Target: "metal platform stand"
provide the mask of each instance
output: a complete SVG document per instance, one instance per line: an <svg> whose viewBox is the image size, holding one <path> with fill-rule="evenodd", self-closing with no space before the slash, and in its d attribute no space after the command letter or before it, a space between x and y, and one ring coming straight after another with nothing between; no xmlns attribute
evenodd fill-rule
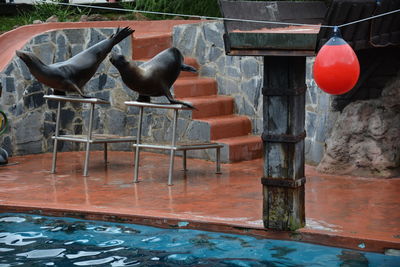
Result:
<svg viewBox="0 0 400 267"><path fill-rule="evenodd" d="M86 143L86 147L84 167L83 176L88 176L88 170L90 150L90 144L103 143L104 145L104 161L107 165L107 143L128 142L133 142L137 139L132 136L122 136L106 134L94 134L93 130L94 108L96 104L110 104L110 102L95 98L83 98L69 97L53 95L45 95L44 98L58 102L57 112L56 119L56 127L55 134L52 138L54 139L54 143L52 165L51 173L56 173L57 147L58 141L66 141L82 143ZM90 103L90 112L88 132L86 134L76 135L59 135L60 126L61 101L71 102L86 103Z"/></svg>
<svg viewBox="0 0 400 267"><path fill-rule="evenodd" d="M132 145L136 148L135 155L134 182L137 183L138 181L139 164L140 154L140 148L144 148L166 150L170 150L169 174L168 177L168 185L172 185L175 153L177 151L183 151L183 170L187 172L186 158L186 154L187 150L212 149L216 149L216 173L219 174L221 173L220 162L220 149L224 146L217 143L208 142L198 143L178 143L176 139L176 133L178 118L178 114L179 110L191 110L184 105L178 104L157 104L142 102L132 101L128 101L124 103L128 106L134 106L139 107L139 119L138 123L136 144ZM143 112L144 108L153 108L168 109L173 110L172 140L170 144L141 144L141 134L143 118Z"/></svg>

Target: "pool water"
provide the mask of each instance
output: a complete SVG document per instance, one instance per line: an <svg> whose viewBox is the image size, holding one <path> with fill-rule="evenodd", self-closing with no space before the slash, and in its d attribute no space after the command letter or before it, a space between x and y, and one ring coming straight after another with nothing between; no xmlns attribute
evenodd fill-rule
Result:
<svg viewBox="0 0 400 267"><path fill-rule="evenodd" d="M393 266L400 266L400 257L390 256L374 253L369 253L297 242L262 239L248 236L192 230L184 229L164 229L140 225L105 222L21 214L8 214L2 213L0 217L0 267L13 266L245 266Z"/></svg>

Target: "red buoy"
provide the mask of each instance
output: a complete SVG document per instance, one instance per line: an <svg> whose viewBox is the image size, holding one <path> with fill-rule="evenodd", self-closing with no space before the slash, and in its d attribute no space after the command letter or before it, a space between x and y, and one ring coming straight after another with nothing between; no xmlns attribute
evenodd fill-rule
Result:
<svg viewBox="0 0 400 267"><path fill-rule="evenodd" d="M352 48L341 38L339 29L335 26L333 36L329 40L320 50L316 57L314 65L314 79L320 88L327 93L337 95L343 94L351 90L357 82L359 77L360 69L358 58Z"/></svg>

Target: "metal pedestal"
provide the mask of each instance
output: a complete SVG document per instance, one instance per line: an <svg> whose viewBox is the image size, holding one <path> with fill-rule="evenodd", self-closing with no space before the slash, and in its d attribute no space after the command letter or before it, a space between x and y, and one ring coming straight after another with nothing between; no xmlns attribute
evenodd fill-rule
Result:
<svg viewBox="0 0 400 267"><path fill-rule="evenodd" d="M217 143L177 143L176 133L178 118L178 114L179 110L190 110L190 109L180 104L157 104L133 101L129 101L124 103L129 106L135 106L139 107L139 116L137 132L136 144L133 145L136 149L135 157L134 180L136 184L138 181L139 164L140 154L140 148L144 148L166 150L170 150L169 172L168 177L168 185L172 185L173 178L174 160L176 151L183 151L183 170L186 171L187 170L186 159L186 154L187 150L210 149L216 149L216 173L221 173L220 162L220 150L223 146ZM144 108L153 108L168 109L173 110L172 140L170 144L141 144L141 134L143 118L143 114Z"/></svg>
<svg viewBox="0 0 400 267"><path fill-rule="evenodd" d="M94 98L82 98L68 97L52 95L45 95L44 98L58 102L57 112L56 119L56 128L54 136L52 137L54 141L53 156L52 164L51 173L56 173L57 147L58 141L66 141L82 143L86 143L85 150L85 158L84 165L83 176L88 176L88 169L90 154L90 148L91 144L100 143L104 143L104 160L107 165L107 143L126 142L133 142L137 139L132 136L122 136L106 134L94 134L93 130L94 108L96 104L111 104L108 102L100 99ZM90 105L89 125L88 130L86 134L76 135L60 135L60 125L61 103L63 101L68 102L89 103Z"/></svg>

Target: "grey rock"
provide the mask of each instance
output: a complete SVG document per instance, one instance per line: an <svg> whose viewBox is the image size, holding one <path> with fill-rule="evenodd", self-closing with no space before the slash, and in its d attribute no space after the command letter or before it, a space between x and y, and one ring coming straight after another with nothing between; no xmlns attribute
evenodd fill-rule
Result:
<svg viewBox="0 0 400 267"><path fill-rule="evenodd" d="M126 118L126 113L116 109L110 109L106 114L107 125L107 129L110 134L125 135L125 126L127 121Z"/></svg>
<svg viewBox="0 0 400 267"><path fill-rule="evenodd" d="M44 95L41 91L40 93L36 93L28 95L27 96L23 98L25 106L30 109L34 109L40 107L44 104L45 104L45 101L43 97Z"/></svg>
<svg viewBox="0 0 400 267"><path fill-rule="evenodd" d="M19 120L15 122L13 128L16 130L14 131L15 137L15 141L17 145L33 142L36 142L42 140L42 131L41 127L42 123L42 115L40 111L34 111L29 113L25 113L26 115ZM31 152L34 153L36 152Z"/></svg>
<svg viewBox="0 0 400 267"><path fill-rule="evenodd" d="M260 75L260 68L258 63L257 60L251 57L246 57L245 59L240 62L240 69L246 79L252 78Z"/></svg>
<svg viewBox="0 0 400 267"><path fill-rule="evenodd" d="M210 129L209 124L204 122L198 121L192 121L188 126L187 135L186 137L190 140L206 141L210 141Z"/></svg>
<svg viewBox="0 0 400 267"><path fill-rule="evenodd" d="M85 42L84 36L85 37L87 33L87 30L85 29L64 29L63 32L65 35L67 39L70 44L81 44Z"/></svg>
<svg viewBox="0 0 400 267"><path fill-rule="evenodd" d="M71 57L75 56L76 55L83 51L83 47L82 44L75 44L71 45Z"/></svg>
<svg viewBox="0 0 400 267"><path fill-rule="evenodd" d="M15 69L14 64L13 62L10 62L5 69L4 72L5 75L9 76L14 70Z"/></svg>
<svg viewBox="0 0 400 267"><path fill-rule="evenodd" d="M197 41L196 47L195 50L196 51L195 53L197 60L199 64L204 64L206 61L206 54L208 54L208 48L203 38L199 38Z"/></svg>
<svg viewBox="0 0 400 267"><path fill-rule="evenodd" d="M347 174L367 176L390 177L400 174L400 139L398 138L400 131L400 103L392 100L400 98L400 82L396 81L383 89L381 98L376 99L352 102L344 108L343 112L339 115L330 137L327 141L326 153L318 166L319 171L338 174Z"/></svg>
<svg viewBox="0 0 400 267"><path fill-rule="evenodd" d="M49 34L42 34L35 36L33 39L33 43L36 44L42 44L50 41L50 37Z"/></svg>
<svg viewBox="0 0 400 267"><path fill-rule="evenodd" d="M55 62L61 62L66 60L71 57L70 56L68 53L66 39L63 34L59 34L56 39L57 49L55 57ZM49 64L48 62L47 64Z"/></svg>
<svg viewBox="0 0 400 267"><path fill-rule="evenodd" d="M3 85L6 92L14 92L15 90L15 81L13 77L5 77L5 82L3 84L5 85Z"/></svg>
<svg viewBox="0 0 400 267"><path fill-rule="evenodd" d="M224 47L223 36L223 26L221 22L218 22L214 23L210 23L204 24L204 33L205 39L209 42L213 44L217 47Z"/></svg>
<svg viewBox="0 0 400 267"><path fill-rule="evenodd" d="M200 75L200 76L207 77L215 77L217 72L218 71L214 68L216 67L204 66L202 68L201 66L200 73L199 71Z"/></svg>

